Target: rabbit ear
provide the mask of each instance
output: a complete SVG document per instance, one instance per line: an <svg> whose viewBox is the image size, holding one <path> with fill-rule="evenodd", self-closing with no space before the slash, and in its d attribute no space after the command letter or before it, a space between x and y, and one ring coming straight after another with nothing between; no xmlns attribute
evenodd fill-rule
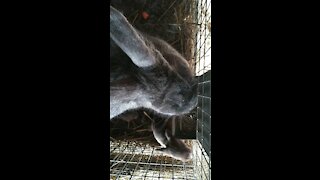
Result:
<svg viewBox="0 0 320 180"><path fill-rule="evenodd" d="M139 67L149 67L153 66L156 62L156 59L151 49L149 49L142 37L139 34L127 20L120 12L111 6L110 7L110 35L112 40L129 56L133 63Z"/></svg>

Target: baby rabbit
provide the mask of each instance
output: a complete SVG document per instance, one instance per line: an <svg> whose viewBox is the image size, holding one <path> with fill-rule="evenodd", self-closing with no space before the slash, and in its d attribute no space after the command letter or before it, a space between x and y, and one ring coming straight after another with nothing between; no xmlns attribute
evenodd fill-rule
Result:
<svg viewBox="0 0 320 180"><path fill-rule="evenodd" d="M175 123L170 124L172 122L168 120L173 120L174 122L174 118L172 119L166 119L162 121L156 122L154 121L156 120L152 120L152 129L154 136L157 141L161 146L161 148L155 150L157 150L162 152L166 155L179 160L185 162L191 159L192 159L192 153L191 149L186 146L182 140L175 138L175 137L173 132L175 127L173 126Z"/></svg>

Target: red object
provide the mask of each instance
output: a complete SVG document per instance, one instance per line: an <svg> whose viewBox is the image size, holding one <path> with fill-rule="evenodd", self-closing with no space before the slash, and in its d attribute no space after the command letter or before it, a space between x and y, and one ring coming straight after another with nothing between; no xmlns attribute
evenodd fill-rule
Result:
<svg viewBox="0 0 320 180"><path fill-rule="evenodd" d="M144 11L142 12L142 16L146 21L148 19L150 15L146 12Z"/></svg>

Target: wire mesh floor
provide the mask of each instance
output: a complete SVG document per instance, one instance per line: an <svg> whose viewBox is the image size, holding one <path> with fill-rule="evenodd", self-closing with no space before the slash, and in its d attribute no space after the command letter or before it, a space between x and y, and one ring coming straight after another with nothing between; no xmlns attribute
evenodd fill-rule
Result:
<svg viewBox="0 0 320 180"><path fill-rule="evenodd" d="M167 156L163 156L161 152L155 151L155 147L145 144L127 141L116 141L114 142L110 141L110 179L142 179L146 180L157 179L186 179L190 180L197 179L210 179L211 165L207 155L197 140L187 140L186 144L187 143L192 145L193 151L193 160L184 163Z"/></svg>

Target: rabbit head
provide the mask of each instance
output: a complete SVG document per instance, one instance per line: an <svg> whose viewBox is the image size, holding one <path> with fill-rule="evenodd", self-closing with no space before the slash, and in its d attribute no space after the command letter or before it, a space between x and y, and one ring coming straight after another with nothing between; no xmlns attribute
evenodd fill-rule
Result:
<svg viewBox="0 0 320 180"><path fill-rule="evenodd" d="M135 29L119 11L110 6L110 72L110 119L130 109L144 108L151 109L160 114L167 115L177 115L189 113L196 105L197 101L197 89L196 82L187 62L174 48L164 41L158 38L147 35Z"/></svg>

